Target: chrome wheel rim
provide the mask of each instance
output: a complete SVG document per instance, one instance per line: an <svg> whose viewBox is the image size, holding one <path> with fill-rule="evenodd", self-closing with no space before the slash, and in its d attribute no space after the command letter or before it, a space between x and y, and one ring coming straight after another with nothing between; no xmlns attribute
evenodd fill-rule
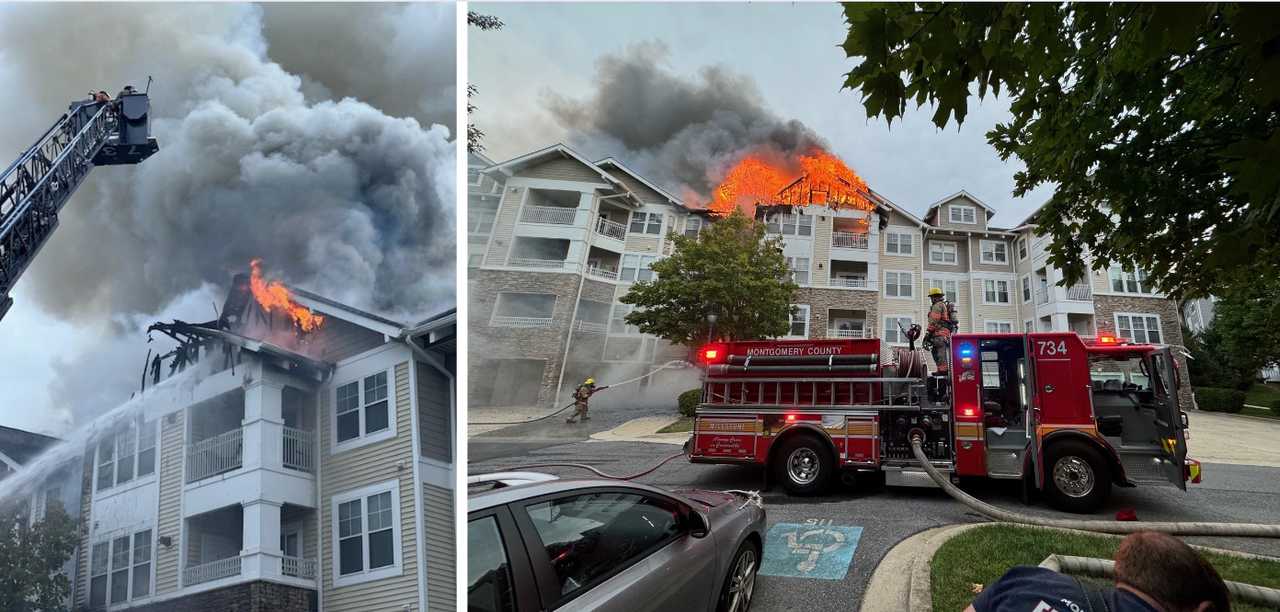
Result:
<svg viewBox="0 0 1280 612"><path fill-rule="evenodd" d="M806 485L815 481L818 475L820 461L816 452L809 448L800 448L793 451L789 456L787 462L788 476L797 484Z"/></svg>
<svg viewBox="0 0 1280 612"><path fill-rule="evenodd" d="M1086 497L1094 489L1095 481L1093 470L1086 460L1074 456L1060 458L1055 464L1053 470L1053 476L1056 487L1067 496L1074 498Z"/></svg>
<svg viewBox="0 0 1280 612"><path fill-rule="evenodd" d="M745 612L749 607L753 593L756 570L755 552L751 549L747 549L739 558L730 579L729 599L728 612Z"/></svg>

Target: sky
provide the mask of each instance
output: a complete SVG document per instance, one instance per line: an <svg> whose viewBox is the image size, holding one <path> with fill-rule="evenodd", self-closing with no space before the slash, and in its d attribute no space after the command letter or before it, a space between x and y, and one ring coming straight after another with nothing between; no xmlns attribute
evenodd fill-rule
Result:
<svg viewBox="0 0 1280 612"><path fill-rule="evenodd" d="M469 10L495 15L506 24L497 31L469 31L469 81L479 88L473 122L485 132L486 155L498 162L562 141L594 160L612 155L635 167L616 142L588 135L558 108L566 98L581 105L612 98L598 96L600 68L619 56L650 58L659 70L693 85L709 83L702 75L709 69L738 76L742 88L756 88L761 106L781 121L798 120L822 138L873 190L919 216L936 201L964 189L998 211L992 225L1013 227L1049 197L1052 187L1042 186L1023 198L1012 197L1017 161L1002 162L986 141L985 132L1010 117L1007 100L973 98L965 124L940 130L930 122L931 108L909 105L905 117L889 126L883 118L867 119L858 92L842 89L845 74L856 64L839 48L847 33L840 7L834 3L596 4L501 4L472 2ZM682 193L676 185L664 184L671 192Z"/></svg>
<svg viewBox="0 0 1280 612"><path fill-rule="evenodd" d="M138 166L97 168L61 211L59 227L13 290L14 306L0 322L0 424L60 436L127 400L138 387L148 350L169 350L162 337L150 344L144 328L152 322L179 319L194 322L214 320L233 274L247 272L249 259L261 256L266 276L410 324L454 305L456 201L455 178L456 4L400 4L0 4L0 106L7 120L0 124L0 167L6 167L86 91L151 83L151 127L161 151Z"/></svg>

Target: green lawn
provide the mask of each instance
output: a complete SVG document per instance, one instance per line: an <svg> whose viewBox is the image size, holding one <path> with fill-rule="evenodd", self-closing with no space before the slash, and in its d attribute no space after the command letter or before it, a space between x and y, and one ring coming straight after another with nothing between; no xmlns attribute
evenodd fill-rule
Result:
<svg viewBox="0 0 1280 612"><path fill-rule="evenodd" d="M1254 383L1246 393L1246 403L1250 404L1261 405L1266 401L1280 400L1280 384L1272 384Z"/></svg>
<svg viewBox="0 0 1280 612"><path fill-rule="evenodd" d="M1253 408L1246 406L1241 411L1239 414L1249 416L1265 418L1280 419L1280 414L1275 411L1266 409Z"/></svg>
<svg viewBox="0 0 1280 612"><path fill-rule="evenodd" d="M1112 559L1121 538L1117 536L1076 534L1036 528L1004 525L989 525L970 530L946 542L936 553L931 563L933 608L934 612L956 612L964 609L975 597L975 585L989 586L1014 565L1037 565L1051 554L1068 555ZM1203 552L1224 579L1280 589L1280 563L1239 558ZM1244 612L1266 609L1233 601L1232 609Z"/></svg>
<svg viewBox="0 0 1280 612"><path fill-rule="evenodd" d="M677 421L657 431L656 433L680 433L693 431L693 418L681 416Z"/></svg>

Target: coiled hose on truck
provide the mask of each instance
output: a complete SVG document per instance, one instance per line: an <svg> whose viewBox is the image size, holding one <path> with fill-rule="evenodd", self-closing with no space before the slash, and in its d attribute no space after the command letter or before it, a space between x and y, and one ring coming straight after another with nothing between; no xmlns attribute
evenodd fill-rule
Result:
<svg viewBox="0 0 1280 612"><path fill-rule="evenodd" d="M1128 534L1141 531L1154 531L1183 536L1224 536L1280 538L1280 525L1245 523L1181 522L1131 522L1096 520L1056 519L1015 513L981 501L966 493L954 485L930 463L921 446L921 440L914 436L911 440L912 452L919 463L930 477L953 498L974 510L994 520L1021 524L1079 530L1111 534Z"/></svg>

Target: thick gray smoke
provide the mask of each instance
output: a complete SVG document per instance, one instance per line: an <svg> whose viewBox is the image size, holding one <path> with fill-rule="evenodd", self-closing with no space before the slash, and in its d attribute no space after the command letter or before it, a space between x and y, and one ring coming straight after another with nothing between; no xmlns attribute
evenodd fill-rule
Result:
<svg viewBox="0 0 1280 612"><path fill-rule="evenodd" d="M20 152L75 99L96 88L113 93L127 83L141 88L152 74L152 128L162 150L140 166L99 168L65 208L58 231L19 283L23 298L56 317L90 329L113 329L95 350L58 364L59 377L84 376L84 367L120 352L112 343L127 342L145 355L136 323L155 317L181 296L203 291L223 296L232 273L246 271L250 258L263 257L265 274L364 309L409 322L454 304L455 151L448 128L421 122L454 119L454 8L453 4L275 7L223 4L11 4L0 7L0 103L8 118L0 128L0 151ZM59 403L83 403L88 392L57 383L53 392Z"/></svg>
<svg viewBox="0 0 1280 612"><path fill-rule="evenodd" d="M654 179L685 193L677 193L696 202L703 200L728 169L747 152L782 155L807 152L815 146L825 148L825 141L800 121L781 119L768 110L753 79L720 66L705 67L696 78L686 78L665 67L669 51L664 42L652 42L629 47L618 55L606 55L597 62L596 91L586 100L571 100L548 92L545 102L554 117L570 133L569 141L593 155L612 155Z"/></svg>

